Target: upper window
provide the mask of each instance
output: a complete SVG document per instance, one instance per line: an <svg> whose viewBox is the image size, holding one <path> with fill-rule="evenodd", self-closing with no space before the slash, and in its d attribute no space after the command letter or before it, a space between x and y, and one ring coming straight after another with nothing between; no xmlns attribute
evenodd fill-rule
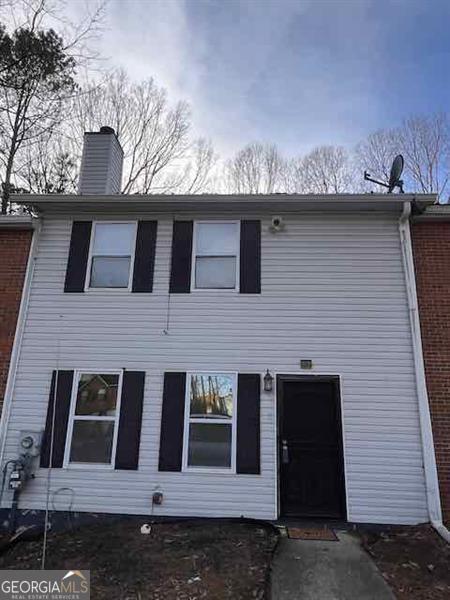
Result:
<svg viewBox="0 0 450 600"><path fill-rule="evenodd" d="M239 242L239 224L235 222L195 222L195 231L194 261L193 272L193 287L197 289L237 289L237 265Z"/></svg>
<svg viewBox="0 0 450 600"><path fill-rule="evenodd" d="M234 470L235 422L233 416L235 412L236 378L233 374L190 374L188 382L188 386L185 428L185 467L214 468Z"/></svg>
<svg viewBox="0 0 450 600"><path fill-rule="evenodd" d="M117 434L118 420L120 401L121 374L119 372L98 374L88 373L79 373L75 381L76 396L73 398L66 446L66 464L87 464L112 465Z"/></svg>
<svg viewBox="0 0 450 600"><path fill-rule="evenodd" d="M91 258L89 288L128 288L131 274L132 255L134 251L136 223L103 223L99 222L94 224L93 233L93 239L91 243Z"/></svg>

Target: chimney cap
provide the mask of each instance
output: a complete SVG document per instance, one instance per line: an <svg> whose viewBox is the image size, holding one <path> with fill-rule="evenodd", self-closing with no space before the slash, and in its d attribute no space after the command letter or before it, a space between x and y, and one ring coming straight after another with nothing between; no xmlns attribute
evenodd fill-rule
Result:
<svg viewBox="0 0 450 600"><path fill-rule="evenodd" d="M108 126L101 126L100 129L100 133L102 133L115 134L115 130L112 127Z"/></svg>

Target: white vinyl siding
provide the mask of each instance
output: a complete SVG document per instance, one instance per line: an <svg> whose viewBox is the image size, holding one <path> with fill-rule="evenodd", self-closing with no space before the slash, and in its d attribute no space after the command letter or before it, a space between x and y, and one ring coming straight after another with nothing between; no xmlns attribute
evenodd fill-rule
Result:
<svg viewBox="0 0 450 600"><path fill-rule="evenodd" d="M51 494L62 487L74 489L73 510L163 515L240 516L273 519L277 513L275 393L261 393L261 476L186 472L166 473L157 471L164 371L211 372L284 373L301 373L299 359L313 359L312 373L341 375L348 520L361 522L414 523L428 520L418 412L408 314L396 214L283 213L285 231L274 234L269 231L271 215L251 214L244 218L262 218L262 294L256 295L223 294L222 290L168 296L172 221L168 216L143 212L126 218L159 219L153 296L109 290L83 295L63 294L71 227L70 219L63 216L44 219L15 387L5 459L16 457L19 431L26 429L40 430L45 423L52 369L129 369L146 371L139 467L138 472L53 469ZM27 484L20 498L20 507L45 508L47 471L38 469L36 480ZM162 505L151 507L151 495L157 489L165 495ZM206 219L212 215L183 214L183 218ZM236 214L223 214L219 218L236 220ZM58 509L68 509L58 494ZM120 219L120 215L106 214L104 219ZM78 218L98 218L86 213Z"/></svg>

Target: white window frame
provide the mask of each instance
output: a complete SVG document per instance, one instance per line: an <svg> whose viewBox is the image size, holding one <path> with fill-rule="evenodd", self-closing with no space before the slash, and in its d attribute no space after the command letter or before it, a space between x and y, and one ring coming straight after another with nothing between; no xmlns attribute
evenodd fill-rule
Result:
<svg viewBox="0 0 450 600"><path fill-rule="evenodd" d="M63 464L63 468L78 469L89 469L112 470L115 468L115 464L121 404L123 377L123 371L121 370L84 368L86 369L78 369L74 371L74 376L69 413L69 418L67 430L64 457ZM114 422L114 428L110 463L92 463L70 462L70 454L74 422L79 420L92 421L96 420ZM117 393L115 417L84 415L75 415L78 387L80 379L83 374L90 374L95 375L106 374L119 375Z"/></svg>
<svg viewBox="0 0 450 600"><path fill-rule="evenodd" d="M239 292L240 274L240 220L196 220L194 223L193 238L191 264L191 291L198 293L206 292L207 293L234 293ZM236 249L236 278L234 288L197 288L195 284L196 261L197 255L197 228L200 224L205 225L220 224L235 225L237 234L236 239L237 248ZM217 257L230 255L222 254L224 255L217 255Z"/></svg>
<svg viewBox="0 0 450 600"><path fill-rule="evenodd" d="M220 370L212 371L206 371L199 370L186 372L186 385L183 438L182 472L210 473L231 474L236 474L236 467L237 403L237 390L238 376L237 372L229 372ZM191 377L200 375L204 376L213 375L231 376L233 381L233 398L231 424L231 464L229 468L225 467L203 466L188 466L189 438L189 431L190 423L221 424L230 424L230 420L207 418L190 418L190 399Z"/></svg>
<svg viewBox="0 0 450 600"><path fill-rule="evenodd" d="M92 222L88 259L84 288L85 292L95 293L97 292L112 291L121 293L132 291L132 285L134 270L136 247L137 229L138 221L128 221L120 220L116 221L104 220L98 220ZM108 225L113 225L117 224L124 225L134 225L134 233L132 241L132 250L130 260L129 278L127 287L97 287L92 287L90 286L94 242L95 240L95 233L97 224Z"/></svg>

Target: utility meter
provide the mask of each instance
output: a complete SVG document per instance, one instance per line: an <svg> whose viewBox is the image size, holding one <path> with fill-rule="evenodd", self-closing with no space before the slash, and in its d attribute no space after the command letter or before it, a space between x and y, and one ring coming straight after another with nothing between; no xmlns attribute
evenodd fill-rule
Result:
<svg viewBox="0 0 450 600"><path fill-rule="evenodd" d="M14 490L19 490L22 488L25 478L25 472L23 466L19 463L15 463L14 467L9 476L9 489Z"/></svg>
<svg viewBox="0 0 450 600"><path fill-rule="evenodd" d="M22 456L36 457L40 455L41 448L42 431L21 431L19 435L19 455Z"/></svg>
<svg viewBox="0 0 450 600"><path fill-rule="evenodd" d="M22 441L20 442L23 449L27 450L31 449L34 444L34 441L32 437L30 436L26 436L20 440Z"/></svg>

